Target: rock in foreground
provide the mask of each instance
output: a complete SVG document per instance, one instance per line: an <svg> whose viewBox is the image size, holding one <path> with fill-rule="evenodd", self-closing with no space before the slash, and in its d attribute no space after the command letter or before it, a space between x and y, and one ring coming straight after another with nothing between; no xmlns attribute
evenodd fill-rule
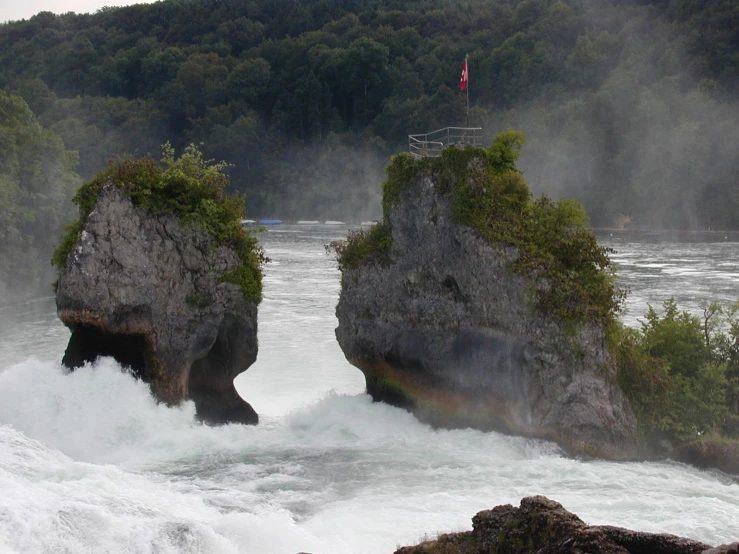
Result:
<svg viewBox="0 0 739 554"><path fill-rule="evenodd" d="M460 213L475 211L477 203L495 204L499 193L505 202L525 204L528 200L528 189L523 190L522 200L505 197L505 187L521 175L514 170L497 172L488 165L490 153L480 149L468 152L447 150L439 162L420 163L396 157L385 187L384 222L337 248L343 283L337 310L337 339L348 361L363 371L372 398L407 408L423 421L442 427L473 427L485 430L496 430L557 441L570 452L619 459L636 456L636 420L615 379L616 367L607 350L604 325L587 321L571 323L536 306L531 294L560 286L545 277L534 279L512 267L522 259L522 250L508 242L491 240L483 233L507 215L502 209L481 229L460 221ZM469 206L460 204L460 198L472 198ZM443 163L463 170L445 170Z"/></svg>
<svg viewBox="0 0 739 554"><path fill-rule="evenodd" d="M558 503L543 496L535 496L522 499L519 508L508 505L498 506L491 510L481 511L473 517L473 531L442 535L437 540L425 542L419 545L400 548L395 554L603 554L729 554L737 552L737 544L714 548L700 542L667 534L653 534L609 526L589 526Z"/></svg>
<svg viewBox="0 0 739 554"><path fill-rule="evenodd" d="M233 384L234 378L254 362L257 355L257 302L225 277L244 264L233 244L217 243L213 235L194 225L184 225L180 217L164 212L156 214L135 205L125 187L108 178L99 191L89 212L83 220L83 227L60 272L56 299L59 318L73 332L63 360L66 367L75 368L100 356L112 356L149 384L156 398L173 406L188 398L194 400L199 419L212 423L257 423L258 417L253 408L239 396Z"/></svg>

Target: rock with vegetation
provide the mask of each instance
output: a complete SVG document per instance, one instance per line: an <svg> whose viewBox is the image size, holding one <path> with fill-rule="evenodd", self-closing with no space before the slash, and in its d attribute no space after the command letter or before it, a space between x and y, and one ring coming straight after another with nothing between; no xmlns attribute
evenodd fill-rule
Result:
<svg viewBox="0 0 739 554"><path fill-rule="evenodd" d="M729 553L731 546L720 547L714 550L710 546L697 541L668 534L655 534L608 526L589 526L557 502L542 496L522 498L519 508L507 504L479 512L473 518L473 531L441 535L438 539L399 549L394 554L607 554L686 554Z"/></svg>
<svg viewBox="0 0 739 554"><path fill-rule="evenodd" d="M515 163L524 137L517 131L501 133L488 150L448 148L440 158L414 159L405 153L392 158L383 192L384 220L372 228L352 234L345 242L334 244L342 276L336 336L348 360L364 372L369 393L376 399L408 408L420 419L437 426L491 429L554 440L571 452L620 459L635 456L636 420L616 381L616 366L607 349L608 332L620 307L621 294L615 287L607 250L599 246L585 223L585 213L576 201L533 199Z"/></svg>
<svg viewBox="0 0 739 554"><path fill-rule="evenodd" d="M74 201L80 206L80 219L69 227L52 260L60 272L56 298L59 318L73 332L62 363L73 369L100 356L112 356L149 384L156 398L171 405L193 399L200 419L212 423L257 423L259 417L250 405L239 396L232 381L255 361L257 354L257 306L261 299L261 251L254 236L242 230L243 199L222 194L227 179L223 172L225 166L204 160L197 148L189 147L179 159L167 146L161 163L150 159L116 161L77 191Z"/></svg>

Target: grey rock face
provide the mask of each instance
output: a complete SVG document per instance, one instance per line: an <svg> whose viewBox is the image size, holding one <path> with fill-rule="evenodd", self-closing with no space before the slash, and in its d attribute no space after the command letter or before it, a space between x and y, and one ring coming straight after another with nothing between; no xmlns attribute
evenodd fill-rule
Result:
<svg viewBox="0 0 739 554"><path fill-rule="evenodd" d="M257 354L257 305L246 300L236 285L221 282L222 273L236 267L239 262L236 252L225 246L215 246L213 238L193 227L182 227L174 215L155 216L134 206L126 195L111 182L103 189L65 268L60 275L56 299L59 318L73 332L63 362L72 369L103 355L113 356L150 384L155 397L169 404L176 404L187 399L194 399L199 418L212 423L256 423L259 417L249 404L240 398L233 385L233 379L255 361Z"/></svg>
<svg viewBox="0 0 739 554"><path fill-rule="evenodd" d="M345 268L337 314L339 321L336 337L348 360L365 373L369 393L375 398L411 409L421 420L443 427L470 426L556 440L571 452L621 459L635 456L636 421L619 387L615 383L615 366L606 349L603 328L584 326L573 337L558 321L540 316L531 304L529 283L507 267L518 255L515 248L489 244L468 227L457 224L453 218L451 197L437 194L432 177L425 177L404 190L386 218L393 231L389 265L367 264Z"/></svg>

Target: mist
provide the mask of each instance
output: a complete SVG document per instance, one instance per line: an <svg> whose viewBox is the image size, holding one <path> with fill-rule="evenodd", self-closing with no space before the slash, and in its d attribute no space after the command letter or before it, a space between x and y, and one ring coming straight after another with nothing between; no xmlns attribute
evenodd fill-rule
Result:
<svg viewBox="0 0 739 554"><path fill-rule="evenodd" d="M0 163L0 298L9 300L28 295L49 293L56 274L50 263L51 255L62 228L73 216L71 198L81 181L74 171L77 161L76 152L67 150L62 141L55 133L41 126L22 97L0 93Z"/></svg>
<svg viewBox="0 0 739 554"><path fill-rule="evenodd" d="M286 158L270 169L271 179L280 191L279 197L270 194L260 202L254 202L257 206L254 211L250 209L250 196L247 190L247 213L260 218L277 217L290 221L305 220L333 220L353 223L382 218L381 198L386 166L389 160L382 144L367 144L355 146L340 143L336 137L329 137L325 143L290 149Z"/></svg>
<svg viewBox="0 0 739 554"><path fill-rule="evenodd" d="M529 140L522 152L520 164L533 192L557 198L575 198L582 202L596 227L637 229L720 230L737 228L739 216L733 208L739 199L739 102L720 89L714 82L696 77L699 62L675 45L676 38L647 20L635 20L620 33L628 52L597 89L582 91L567 91L515 108L488 114L483 125L489 141L497 132L511 127L523 130Z"/></svg>

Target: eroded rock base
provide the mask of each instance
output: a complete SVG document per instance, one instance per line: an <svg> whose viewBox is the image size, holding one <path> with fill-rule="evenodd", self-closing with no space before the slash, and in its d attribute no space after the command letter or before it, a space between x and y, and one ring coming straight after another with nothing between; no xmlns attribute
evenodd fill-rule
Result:
<svg viewBox="0 0 739 554"><path fill-rule="evenodd" d="M418 545L400 548L395 554L607 554L703 554L730 553L734 545L713 549L704 543L668 534L653 534L609 526L588 526L580 518L563 508L561 504L542 496L535 496L522 499L519 508L508 505L499 506L491 510L482 511L473 517L473 531L442 535L437 540L424 542Z"/></svg>
<svg viewBox="0 0 739 554"><path fill-rule="evenodd" d="M197 418L202 422L213 425L220 425L233 423L248 424L257 424L259 420L258 414L249 403L241 398L232 383L228 390L215 390L204 387L190 390L190 396L196 405Z"/></svg>
<svg viewBox="0 0 739 554"><path fill-rule="evenodd" d="M441 379L436 378L429 372L420 367L412 368L398 360L370 362L362 360L352 360L352 364L361 369L364 374L368 393L376 401L384 402L410 411L421 421L434 427L447 429L472 427L483 430L493 430L507 433L528 431L517 427L507 407L490 395L478 395L474 389L466 389L462 387L451 387ZM539 433L540 438L552 438L544 433ZM529 436L536 433L529 431Z"/></svg>
<svg viewBox="0 0 739 554"><path fill-rule="evenodd" d="M198 418L207 423L217 425L231 423L258 424L258 415L251 405L240 397L233 384L234 375L231 369L239 364L239 360L248 359L253 355L252 351L253 347L249 339L251 328L247 319L233 314L225 314L218 328L216 339L205 356L195 361L190 368L188 384L189 397L195 402Z"/></svg>
<svg viewBox="0 0 739 554"><path fill-rule="evenodd" d="M191 366L188 383L189 397L195 402L197 418L204 423L218 425L233 423L248 424L258 424L258 415L251 405L240 397L234 386L230 370L234 362L244 355L248 345L241 339L241 325L227 317L221 325L215 342L206 355ZM123 367L130 368L135 376L151 385L153 395L171 406L179 403L170 391L179 387L175 376L169 376L163 371L147 336L135 334L108 333L94 326L83 325L73 329L62 363L65 367L74 370L101 357L112 357Z"/></svg>

